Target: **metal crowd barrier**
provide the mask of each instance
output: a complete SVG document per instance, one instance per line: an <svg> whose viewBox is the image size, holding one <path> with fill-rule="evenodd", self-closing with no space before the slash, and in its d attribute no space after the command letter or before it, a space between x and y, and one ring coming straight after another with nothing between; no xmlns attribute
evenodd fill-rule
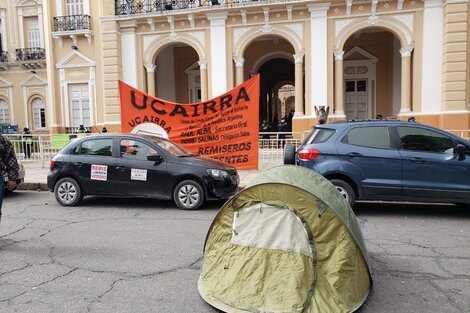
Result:
<svg viewBox="0 0 470 313"><path fill-rule="evenodd" d="M454 129L447 130L446 128L446 131L458 136L465 139L465 140L470 141L470 130L452 130Z"/></svg>
<svg viewBox="0 0 470 313"><path fill-rule="evenodd" d="M51 141L51 136L47 134L35 135L37 134L32 134L29 140L21 134L4 134L11 142L14 148L18 161L23 162L40 162L41 166L44 168L48 167L51 159L60 149L52 146ZM303 140L304 134L300 132L296 133L289 132L281 133L259 133L259 162L282 162L283 158L283 148L285 144L293 144L298 147Z"/></svg>
<svg viewBox="0 0 470 313"><path fill-rule="evenodd" d="M31 134L31 137L25 137L21 134L4 134L4 136L9 139L13 146L17 157L18 161L23 162L40 162L42 167L48 167L51 159L61 148L54 148L51 144L50 135L39 135Z"/></svg>
<svg viewBox="0 0 470 313"><path fill-rule="evenodd" d="M22 134L3 134L12 142L18 160L22 162L40 162L42 167L48 167L51 159L60 149L51 145L51 134L39 135L31 134L31 140L26 141ZM259 162L283 162L283 147L287 144L292 144L299 147L304 138L309 132L259 132ZM470 130L446 130L468 140L470 140Z"/></svg>
<svg viewBox="0 0 470 313"><path fill-rule="evenodd" d="M299 147L304 137L304 133L300 132L259 132L259 162L283 162L283 149L286 144L293 144L297 147Z"/></svg>

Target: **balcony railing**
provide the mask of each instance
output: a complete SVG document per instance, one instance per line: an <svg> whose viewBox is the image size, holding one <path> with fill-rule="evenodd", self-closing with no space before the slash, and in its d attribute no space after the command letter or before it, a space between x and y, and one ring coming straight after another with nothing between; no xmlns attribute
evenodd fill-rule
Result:
<svg viewBox="0 0 470 313"><path fill-rule="evenodd" d="M259 2L265 2L268 0L115 0L115 14L118 15L143 14L148 13L154 13L163 11L195 8L202 7L208 7L226 4L227 5L233 5L240 4L240 5Z"/></svg>
<svg viewBox="0 0 470 313"><path fill-rule="evenodd" d="M16 60L19 61L28 61L41 60L45 60L45 49L41 48L25 48L23 49L16 49Z"/></svg>
<svg viewBox="0 0 470 313"><path fill-rule="evenodd" d="M70 15L68 16L64 16L54 17L54 31L59 32L69 31L86 30L90 30L90 15Z"/></svg>
<svg viewBox="0 0 470 313"><path fill-rule="evenodd" d="M8 61L8 52L6 51L1 51L0 54L0 63L7 63Z"/></svg>

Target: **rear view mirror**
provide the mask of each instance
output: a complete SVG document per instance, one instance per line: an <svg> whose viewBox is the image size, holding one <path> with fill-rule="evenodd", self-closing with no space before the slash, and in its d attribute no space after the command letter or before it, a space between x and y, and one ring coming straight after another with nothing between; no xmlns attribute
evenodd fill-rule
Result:
<svg viewBox="0 0 470 313"><path fill-rule="evenodd" d="M465 146L462 144L457 144L457 148L456 151L458 155L458 160L462 160L465 159L466 146Z"/></svg>
<svg viewBox="0 0 470 313"><path fill-rule="evenodd" d="M160 155L148 155L147 158L148 161L153 161L157 164L161 164L159 163L163 162L163 157Z"/></svg>

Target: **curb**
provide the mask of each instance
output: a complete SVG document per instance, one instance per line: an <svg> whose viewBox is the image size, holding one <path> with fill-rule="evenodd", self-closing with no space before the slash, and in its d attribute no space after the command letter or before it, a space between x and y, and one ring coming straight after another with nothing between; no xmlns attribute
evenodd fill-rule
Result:
<svg viewBox="0 0 470 313"><path fill-rule="evenodd" d="M15 189L20 190L25 190L42 191L49 191L48 187L46 183L28 183L26 182L21 184Z"/></svg>

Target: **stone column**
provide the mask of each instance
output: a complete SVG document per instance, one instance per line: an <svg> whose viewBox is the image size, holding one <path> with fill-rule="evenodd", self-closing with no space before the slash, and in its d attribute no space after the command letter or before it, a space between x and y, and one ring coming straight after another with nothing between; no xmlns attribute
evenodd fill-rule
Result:
<svg viewBox="0 0 470 313"><path fill-rule="evenodd" d="M208 87L207 68L207 61L205 60L200 60L198 62L200 69L200 74L201 94L201 101L203 102L208 100Z"/></svg>
<svg viewBox="0 0 470 313"><path fill-rule="evenodd" d="M443 44L443 34L444 28L443 23L444 19L443 0L427 0L423 2L423 32L422 65L421 112L437 112L441 111L442 76ZM446 29L455 27L450 27L446 26ZM455 47L453 43L451 46Z"/></svg>
<svg viewBox="0 0 470 313"><path fill-rule="evenodd" d="M137 53L137 37L136 33L137 25L137 21L124 21L120 23L121 33L121 47L122 69L122 78L125 83L135 88L139 88L138 83L138 69L137 62L138 58Z"/></svg>
<svg viewBox="0 0 470 313"><path fill-rule="evenodd" d="M154 64L145 64L146 71L147 75L147 93L152 96L156 96L156 84L155 79L156 69L156 65Z"/></svg>
<svg viewBox="0 0 470 313"><path fill-rule="evenodd" d="M303 96L304 98L303 85L303 59L304 55L303 53L299 53L294 55L295 67L295 115L304 115Z"/></svg>
<svg viewBox="0 0 470 313"><path fill-rule="evenodd" d="M311 66L310 73L306 72L306 76L310 78L310 103L307 105L311 108L308 110L306 104L306 114L313 114L315 106L323 106L328 105L328 70L327 66L328 62L328 20L327 13L331 3L316 3L314 4L307 4L310 14L310 31L311 35L310 46L310 57L307 53L306 59L309 58Z"/></svg>
<svg viewBox="0 0 470 313"><path fill-rule="evenodd" d="M226 36L227 30L226 25L226 21L228 14L227 12L219 12L217 13L210 13L206 14L207 18L210 22L210 36L211 40L210 51L211 86L211 96L212 98L220 95L226 92L228 84L227 77L227 68L228 64L227 53L227 41Z"/></svg>
<svg viewBox="0 0 470 313"><path fill-rule="evenodd" d="M236 70L236 77L235 81L236 85L239 85L244 82L244 65L245 59L240 57L235 57L234 59Z"/></svg>
<svg viewBox="0 0 470 313"><path fill-rule="evenodd" d="M345 117L344 108L344 79L343 75L344 71L343 66L343 59L344 51L334 51L335 61L335 106L334 115L338 117Z"/></svg>
<svg viewBox="0 0 470 313"><path fill-rule="evenodd" d="M406 113L411 111L411 53L414 48L401 48L400 51L402 57L401 68L401 104L400 113Z"/></svg>

